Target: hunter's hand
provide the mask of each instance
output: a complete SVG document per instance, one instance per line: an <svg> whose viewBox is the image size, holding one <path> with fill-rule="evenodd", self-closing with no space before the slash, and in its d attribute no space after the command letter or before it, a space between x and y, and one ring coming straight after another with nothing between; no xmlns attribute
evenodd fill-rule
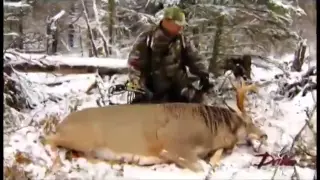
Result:
<svg viewBox="0 0 320 180"><path fill-rule="evenodd" d="M203 90L206 91L214 87L214 85L211 81L210 83L209 76L210 75L206 76L200 78L200 85L201 85Z"/></svg>

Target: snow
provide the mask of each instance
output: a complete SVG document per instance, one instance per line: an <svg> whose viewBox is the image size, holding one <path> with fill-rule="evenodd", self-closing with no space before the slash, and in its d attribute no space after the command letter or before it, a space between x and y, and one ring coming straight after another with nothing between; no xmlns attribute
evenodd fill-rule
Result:
<svg viewBox="0 0 320 180"><path fill-rule="evenodd" d="M3 4L4 6L13 7L32 7L30 5L23 2L22 1L18 2L8 2L4 1Z"/></svg>
<svg viewBox="0 0 320 180"><path fill-rule="evenodd" d="M22 165L25 171L30 172L33 179L53 179L53 177L67 179L107 179L105 178L133 179L206 179L210 167L202 161L204 167L206 172L202 173L194 173L186 169L182 169L173 164L161 164L148 167L142 167L131 165L122 165L103 163L89 163L85 158L78 158L70 161L65 159L65 150L61 149L59 155L63 165L58 168L52 168L53 163L52 154L48 146L43 146L40 142L40 138L43 134L43 130L39 125L47 115L45 114L59 115L60 119L66 116L70 111L69 107L76 101L80 101L80 105L78 109L89 107L97 106L96 99L101 95L98 93L86 94L85 92L90 85L96 80L95 74L68 75L63 76L41 73L20 73L20 76L30 81L30 87L43 95L43 97L39 97L41 102L51 96L55 96L64 97L57 103L50 100L27 113L38 126L28 126L16 131L5 141L4 154L4 158L9 167L13 162L14 154L18 151L28 154L33 163L26 165ZM293 137L296 135L304 124L307 117L304 111L306 108L310 108L315 104L316 95L315 91L302 97L301 93L291 100L285 99L277 101L271 100L272 93L278 88L275 82L260 88L259 93L263 98L250 97L250 111L253 117L262 127L268 133L268 145L265 149L269 152L278 152L286 145L291 145ZM245 147L238 147L232 154L223 158L221 162L221 166L211 173L209 179L271 179L274 173L275 168L269 165L258 169L252 164L259 163L260 159L254 156L253 150ZM82 58L63 56L47 56L46 59L62 60L71 64L84 64L89 61L92 64L119 67L125 66L126 61L117 59L86 58ZM254 66L252 68L254 81L267 80L274 80L274 75L284 73L277 68L273 67L267 70ZM105 78L103 86L107 88L115 84L123 82L127 79L126 75L113 75L115 76ZM294 171L293 167L280 167L274 179L290 179ZM304 168L296 167L301 179L312 179L316 170L308 168ZM302 73L290 73L291 81L295 81L304 73L308 70L308 65L304 64ZM278 59L279 63L290 62L293 60L293 55L288 55ZM119 95L111 99L120 103L125 103L125 95ZM41 57L41 55L22 54L23 58L34 59ZM44 84L62 82L60 85L49 87ZM49 168L51 172L47 172Z"/></svg>
<svg viewBox="0 0 320 180"><path fill-rule="evenodd" d="M305 11L299 7L295 7L290 4L287 2L285 2L281 0L269 0L269 3L271 3L279 7L286 9L295 11L298 15L306 15Z"/></svg>
<svg viewBox="0 0 320 180"><path fill-rule="evenodd" d="M19 36L19 34L14 32L9 32L11 33L5 33L2 35L7 36Z"/></svg>

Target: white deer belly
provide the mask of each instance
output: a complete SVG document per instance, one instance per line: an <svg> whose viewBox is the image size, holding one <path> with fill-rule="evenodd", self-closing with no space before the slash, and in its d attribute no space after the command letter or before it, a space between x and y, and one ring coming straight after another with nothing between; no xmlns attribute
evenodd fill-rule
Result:
<svg viewBox="0 0 320 180"><path fill-rule="evenodd" d="M165 163L165 160L155 156L148 156L138 155L130 153L119 153L115 152L108 148L99 148L92 151L94 157L108 161L117 161L127 163L131 163L139 165L151 165L156 164Z"/></svg>

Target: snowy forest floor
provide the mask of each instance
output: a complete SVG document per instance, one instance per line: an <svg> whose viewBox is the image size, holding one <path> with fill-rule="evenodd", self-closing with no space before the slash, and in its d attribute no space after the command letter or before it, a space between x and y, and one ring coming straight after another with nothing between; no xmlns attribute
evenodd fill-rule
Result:
<svg viewBox="0 0 320 180"><path fill-rule="evenodd" d="M86 93L87 89L96 79L94 74L68 75L63 76L44 73L18 73L20 80L25 82L25 86L29 88L28 93L35 105L34 109L18 112L12 109L8 110L10 115L6 116L5 123L10 124L10 128L6 128L4 134L4 164L6 176L15 173L34 179L104 179L114 177L146 179L271 179L275 172L276 166L268 165L259 169L252 165L260 162L260 158L254 156L254 152L250 149L245 147L238 148L230 155L223 158L220 166L208 176L209 166L203 163L208 171L204 173L194 173L186 169L182 169L173 164L164 164L147 167L142 167L131 165L121 165L104 163L90 164L83 158L67 159L65 151L61 149L60 155L63 166L58 168L53 167L52 156L49 147L42 144L40 138L45 132L50 131L54 119L62 120L77 103L77 110L89 107L98 106L96 102L100 95L98 90L90 94ZM275 75L284 73L274 66L267 69L252 66L253 80L258 82L265 81L272 82L259 89L260 97L249 97L250 101L248 105L253 118L258 122L267 133L269 144L267 148L270 153L277 153L286 146L290 147L294 138L305 124L308 118L305 112L306 108L311 109L316 105L316 91L309 92L304 97L301 92L292 99L285 98L275 101L275 97L280 87L280 80L275 78ZM314 169L306 167L281 166L275 175L275 179L290 179L296 170L301 179L312 179L315 173ZM289 83L301 80L301 76L308 70L310 64L304 64L302 72L291 72L287 70L289 77L284 77L285 81ZM103 85L106 89L112 85L126 81L126 75L115 75L111 77L105 77ZM310 145L310 149L317 150L311 130L306 129L302 134L303 141ZM293 59L293 55L288 55L278 60L281 64L286 63L290 64ZM126 103L126 94L112 97L115 102ZM311 121L315 121L317 115L313 115ZM311 62L315 66L315 60Z"/></svg>

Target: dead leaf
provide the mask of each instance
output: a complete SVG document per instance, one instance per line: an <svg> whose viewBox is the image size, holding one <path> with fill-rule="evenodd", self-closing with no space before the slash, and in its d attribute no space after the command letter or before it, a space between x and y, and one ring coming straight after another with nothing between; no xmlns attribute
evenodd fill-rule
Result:
<svg viewBox="0 0 320 180"><path fill-rule="evenodd" d="M32 159L31 161L26 155L21 152L17 152L15 155L15 161L19 164L28 164L32 163Z"/></svg>
<svg viewBox="0 0 320 180"><path fill-rule="evenodd" d="M55 128L56 128L59 122L59 119L57 115L51 115L45 118L45 119L41 121L42 124L42 128L45 134L48 134L52 132L55 132Z"/></svg>
<svg viewBox="0 0 320 180"><path fill-rule="evenodd" d="M70 150L71 151L67 151L66 154L66 159L70 161L75 158L85 157L83 156L85 155L81 153L76 151Z"/></svg>

